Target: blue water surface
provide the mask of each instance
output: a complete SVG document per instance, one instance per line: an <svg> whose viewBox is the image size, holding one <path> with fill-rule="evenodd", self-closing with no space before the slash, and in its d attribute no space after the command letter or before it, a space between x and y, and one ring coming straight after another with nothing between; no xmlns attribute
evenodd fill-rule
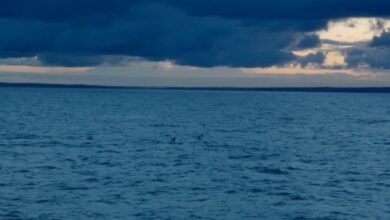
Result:
<svg viewBox="0 0 390 220"><path fill-rule="evenodd" d="M390 94L306 93L293 92L191 91L110 89L0 88L0 220L91 219L229 219L233 220L246 219L390 219Z"/></svg>

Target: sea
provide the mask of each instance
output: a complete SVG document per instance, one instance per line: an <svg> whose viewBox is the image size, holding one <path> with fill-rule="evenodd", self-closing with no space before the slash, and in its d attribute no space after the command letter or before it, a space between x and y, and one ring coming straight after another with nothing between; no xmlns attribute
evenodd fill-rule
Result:
<svg viewBox="0 0 390 220"><path fill-rule="evenodd" d="M224 220L270 219L281 220L345 220L390 219L390 94L385 93L237 91L146 89L67 88L0 88L0 220L93 220L130 219L187 220L191 219Z"/></svg>

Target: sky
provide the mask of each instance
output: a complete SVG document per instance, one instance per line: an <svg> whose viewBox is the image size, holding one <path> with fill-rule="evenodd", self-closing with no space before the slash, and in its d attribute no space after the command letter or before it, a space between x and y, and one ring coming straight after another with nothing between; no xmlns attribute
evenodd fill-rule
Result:
<svg viewBox="0 0 390 220"><path fill-rule="evenodd" d="M390 86L390 0L330 0L324 1L302 0L213 0L203 1L179 0L4 0L0 9L0 82L53 83L133 86L266 87L311 87L315 86L354 87Z"/></svg>

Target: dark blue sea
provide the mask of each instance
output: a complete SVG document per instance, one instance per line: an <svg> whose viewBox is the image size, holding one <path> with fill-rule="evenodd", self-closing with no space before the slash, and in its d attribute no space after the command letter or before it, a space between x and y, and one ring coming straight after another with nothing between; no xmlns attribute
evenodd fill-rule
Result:
<svg viewBox="0 0 390 220"><path fill-rule="evenodd" d="M128 89L4 88L0 88L0 220L83 220L140 219L185 220L189 219L226 220L266 219L287 220L390 219L390 94L283 92L138 90Z"/></svg>

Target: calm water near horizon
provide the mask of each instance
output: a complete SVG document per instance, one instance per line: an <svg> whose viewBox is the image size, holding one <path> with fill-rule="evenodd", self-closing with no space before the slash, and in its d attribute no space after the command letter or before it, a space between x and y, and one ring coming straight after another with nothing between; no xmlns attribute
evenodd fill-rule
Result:
<svg viewBox="0 0 390 220"><path fill-rule="evenodd" d="M93 219L260 219L308 219L312 220L355 219L390 219L390 94L339 93L196 91L101 89L9 88L0 88L0 220Z"/></svg>

